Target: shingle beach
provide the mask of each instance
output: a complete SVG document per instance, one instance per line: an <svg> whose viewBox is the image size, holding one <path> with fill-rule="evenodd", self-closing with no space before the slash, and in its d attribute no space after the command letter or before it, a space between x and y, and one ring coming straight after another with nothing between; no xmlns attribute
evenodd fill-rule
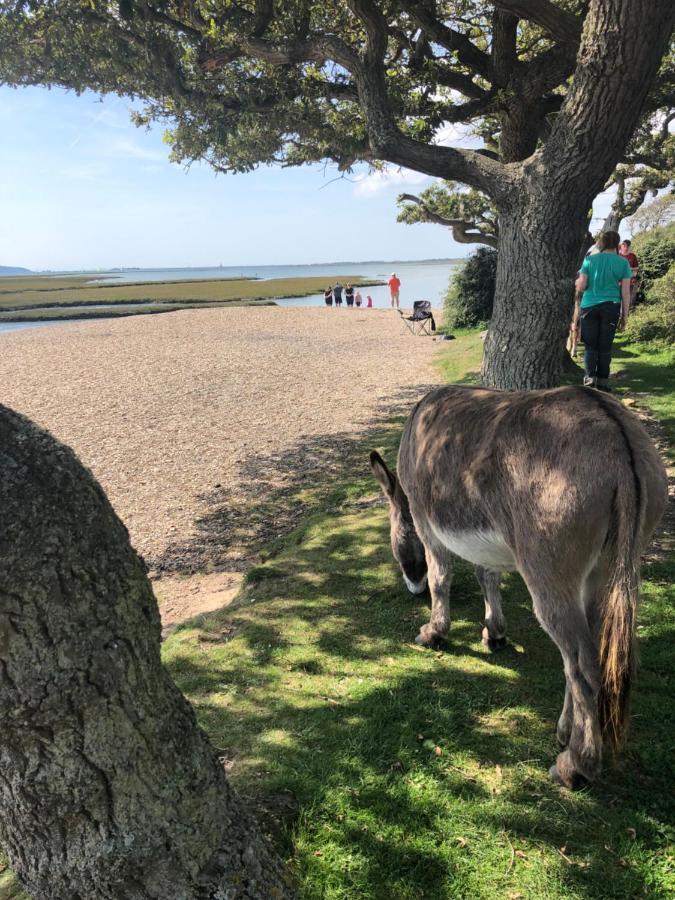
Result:
<svg viewBox="0 0 675 900"><path fill-rule="evenodd" d="M0 402L26 415L72 447L99 480L130 533L132 543L154 569L179 572L202 568L205 554L185 549L199 544L199 521L224 502L235 511L240 487L261 491L296 476L310 480L312 453L323 447L324 461L393 410L407 410L438 378L430 362L438 345L428 338L415 338L405 331L393 310L347 310L271 307L203 310L44 327L0 335Z"/></svg>

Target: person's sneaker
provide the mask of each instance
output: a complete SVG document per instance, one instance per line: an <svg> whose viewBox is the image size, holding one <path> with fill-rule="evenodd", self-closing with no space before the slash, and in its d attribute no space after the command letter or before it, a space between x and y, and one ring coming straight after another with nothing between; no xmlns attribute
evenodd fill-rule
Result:
<svg viewBox="0 0 675 900"><path fill-rule="evenodd" d="M595 388L597 386L596 377L585 376L583 380L583 386Z"/></svg>

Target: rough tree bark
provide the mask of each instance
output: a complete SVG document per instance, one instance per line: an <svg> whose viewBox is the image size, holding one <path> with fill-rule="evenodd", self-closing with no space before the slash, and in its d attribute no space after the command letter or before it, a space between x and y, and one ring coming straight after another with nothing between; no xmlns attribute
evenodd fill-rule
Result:
<svg viewBox="0 0 675 900"><path fill-rule="evenodd" d="M555 386L560 380L563 347L571 318L573 299L573 276L579 265L579 253L587 228L587 215L578 215L575 219L561 211L553 198L549 203L543 195L537 205L531 197L524 197L500 217L500 227L495 296L493 313L485 343L482 376L483 383L491 387L524 390Z"/></svg>
<svg viewBox="0 0 675 900"><path fill-rule="evenodd" d="M0 841L14 869L35 900L150 900L233 900L237 898L289 898L292 894L279 860L263 839L242 801L232 792L191 708L162 668L159 652L160 624L157 606L142 562L130 546L126 531L99 486L70 450L22 417L0 406L0 783Z"/></svg>

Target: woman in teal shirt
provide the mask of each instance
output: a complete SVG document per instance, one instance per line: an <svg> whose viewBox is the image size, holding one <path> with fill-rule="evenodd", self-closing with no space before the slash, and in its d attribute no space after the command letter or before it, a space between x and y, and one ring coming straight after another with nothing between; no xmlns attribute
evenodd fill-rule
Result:
<svg viewBox="0 0 675 900"><path fill-rule="evenodd" d="M621 237L616 231L606 231L601 234L598 241L599 252L585 258L576 282L576 290L583 293L580 306L581 334L585 346L584 363L585 370L584 385L610 392L609 377L612 345L616 329L623 330L628 313L630 298L630 281L632 274L628 261L617 253Z"/></svg>

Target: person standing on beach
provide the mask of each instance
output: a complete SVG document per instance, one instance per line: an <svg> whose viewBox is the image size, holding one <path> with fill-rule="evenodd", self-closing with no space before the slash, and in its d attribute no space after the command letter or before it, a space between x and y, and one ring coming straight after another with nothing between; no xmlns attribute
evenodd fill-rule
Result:
<svg viewBox="0 0 675 900"><path fill-rule="evenodd" d="M366 304L367 308L371 308L373 307L373 303L372 296L368 294L366 298L367 302Z"/></svg>
<svg viewBox="0 0 675 900"><path fill-rule="evenodd" d="M352 285L348 284L345 290L345 294L346 304L348 308L352 308L354 304L354 289Z"/></svg>
<svg viewBox="0 0 675 900"><path fill-rule="evenodd" d="M397 274L393 272L388 282L391 298L391 304L392 308L399 308L399 295L401 283L399 278L395 275Z"/></svg>
<svg viewBox="0 0 675 900"><path fill-rule="evenodd" d="M357 307L361 307L362 303L362 296L360 292L357 287L354 297L355 306Z"/></svg>
<svg viewBox="0 0 675 900"><path fill-rule="evenodd" d="M338 282L333 288L333 296L336 308L341 307L342 301L342 296L343 286Z"/></svg>
<svg viewBox="0 0 675 900"><path fill-rule="evenodd" d="M333 288L329 285L324 292L324 298L326 306L332 307L333 303Z"/></svg>

